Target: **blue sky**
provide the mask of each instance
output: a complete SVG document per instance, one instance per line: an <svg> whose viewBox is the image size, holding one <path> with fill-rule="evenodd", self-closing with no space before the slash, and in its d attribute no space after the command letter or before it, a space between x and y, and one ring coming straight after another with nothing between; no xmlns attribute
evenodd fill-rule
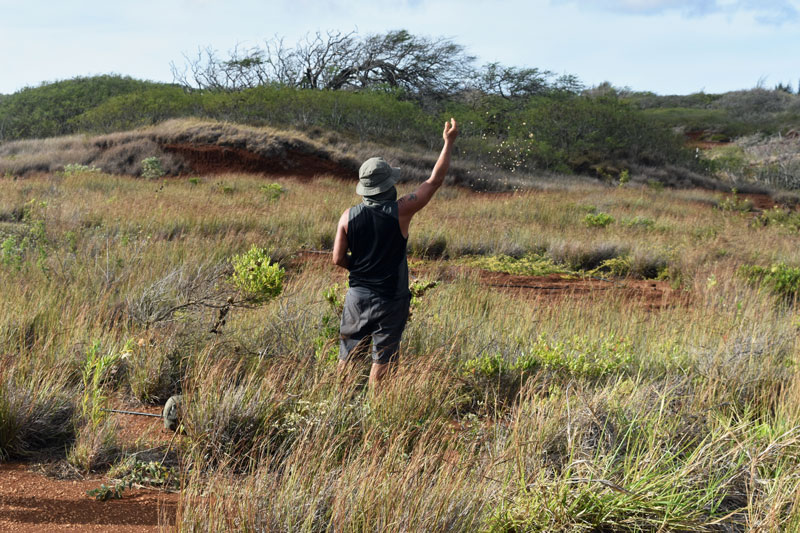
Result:
<svg viewBox="0 0 800 533"><path fill-rule="evenodd" d="M0 0L0 93L7 94L29 85L82 75L117 73L143 79L171 81L170 62L182 63L182 53L193 54L200 47L211 46L224 54L235 46L253 46L279 35L290 45L308 33L333 29L368 34L403 28L419 35L448 37L463 45L482 63L496 61L509 65L535 67L576 75L589 86L609 81L615 85L665 94L686 94L699 91L714 92L751 88L761 80L769 88L782 81L796 88L800 77L800 0L418 0L223 0L61 0Z"/></svg>

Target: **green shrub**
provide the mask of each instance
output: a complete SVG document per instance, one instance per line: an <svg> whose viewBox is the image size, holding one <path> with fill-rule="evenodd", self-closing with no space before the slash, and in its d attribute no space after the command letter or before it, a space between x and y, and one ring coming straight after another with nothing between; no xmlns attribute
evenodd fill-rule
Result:
<svg viewBox="0 0 800 533"><path fill-rule="evenodd" d="M463 369L465 373L472 375L479 375L486 378L495 378L512 369L512 367L506 360L502 354L496 353L494 354L483 354L477 357L468 360L463 363Z"/></svg>
<svg viewBox="0 0 800 533"><path fill-rule="evenodd" d="M4 239L0 245L0 262L5 266L11 267L19 270L22 266L26 240L19 240L14 234Z"/></svg>
<svg viewBox="0 0 800 533"><path fill-rule="evenodd" d="M142 169L141 176L147 179L157 179L163 177L165 173L161 161L158 157L153 156L145 158L141 162Z"/></svg>
<svg viewBox="0 0 800 533"><path fill-rule="evenodd" d="M583 220L584 224L588 227L598 227L603 228L614 222L614 218L610 215L602 212L595 214L587 214Z"/></svg>
<svg viewBox="0 0 800 533"><path fill-rule="evenodd" d="M0 124L4 125L0 133L0 140L50 137L72 133L78 130L73 120L83 113L96 107L111 98L121 95L145 91L155 87L163 87L167 85L113 75L102 75L91 77L82 77L45 84L37 87L27 87L11 95L4 96L0 102ZM143 109L127 107L127 113L134 115L141 113ZM180 88L174 88L178 92L182 92Z"/></svg>
<svg viewBox="0 0 800 533"><path fill-rule="evenodd" d="M731 196L719 199L716 206L720 211L737 212L751 212L753 209L753 202L747 198L743 198L738 195L738 191L734 187Z"/></svg>
<svg viewBox="0 0 800 533"><path fill-rule="evenodd" d="M620 224L627 227L636 228L647 229L651 229L655 226L655 222L652 218L640 216L635 216L634 218L624 219L620 220Z"/></svg>
<svg viewBox="0 0 800 533"><path fill-rule="evenodd" d="M518 258L500 254L496 256L478 256L468 257L463 260L467 265L495 272L503 272L514 275L538 276L542 276L555 273L569 273L569 270L557 265L549 258L536 254L528 254L522 257Z"/></svg>
<svg viewBox="0 0 800 533"><path fill-rule="evenodd" d="M576 376L599 377L623 371L631 364L634 358L632 344L629 339L612 335L598 339L587 335L575 335L565 340L553 340L542 334L513 364L513 370L520 372L525 372L542 367Z"/></svg>
<svg viewBox="0 0 800 533"><path fill-rule="evenodd" d="M285 189L281 185L277 183L270 183L272 184L262 185L260 189L270 201L276 201L285 193Z"/></svg>
<svg viewBox="0 0 800 533"><path fill-rule="evenodd" d="M763 226L774 226L786 228L795 231L800 231L800 213L794 212L790 210L781 208L776 206L773 209L767 210L760 214L754 223Z"/></svg>
<svg viewBox="0 0 800 533"><path fill-rule="evenodd" d="M629 275L631 272L631 259L626 256L624 257L619 257L613 258L603 261L603 263L594 269L588 272L588 274L596 274L605 273L614 276L623 277Z"/></svg>
<svg viewBox="0 0 800 533"><path fill-rule="evenodd" d="M770 292L787 301L796 301L800 293L800 267L791 267L782 262L774 264L769 267L765 267L754 265L742 265L739 269L739 274L746 279L749 283L760 286L766 289Z"/></svg>
<svg viewBox="0 0 800 533"><path fill-rule="evenodd" d="M263 303L280 294L286 269L271 261L270 252L266 249L253 245L249 251L243 254L234 256L231 260L234 270L230 280L236 288L244 294L246 299L258 303Z"/></svg>
<svg viewBox="0 0 800 533"><path fill-rule="evenodd" d="M76 419L77 432L76 439L67 457L69 463L87 473L99 466L109 464L117 448L116 441L116 424L108 415L109 390L114 379L119 370L119 362L129 354L132 346L131 340L127 343L120 352L110 351L102 352L100 342L96 341L88 348L81 373L83 391L79 403Z"/></svg>

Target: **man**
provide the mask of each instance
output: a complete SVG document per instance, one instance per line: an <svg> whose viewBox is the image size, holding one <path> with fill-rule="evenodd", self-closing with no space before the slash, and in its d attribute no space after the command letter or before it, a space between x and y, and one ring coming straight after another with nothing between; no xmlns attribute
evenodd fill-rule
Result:
<svg viewBox="0 0 800 533"><path fill-rule="evenodd" d="M372 387L383 378L396 358L400 340L408 318L410 298L406 249L411 218L426 205L442 184L450 163L452 147L458 133L456 121L451 118L443 127L444 146L429 178L413 192L397 200L396 184L399 170L391 167L382 158L376 157L366 160L359 170L359 183L355 191L363 197L363 203L344 211L339 220L333 248L333 263L350 271L349 280L350 287L345 299L340 330L340 354L339 371L343 369L357 347L365 348L372 342L372 364L369 381Z"/></svg>

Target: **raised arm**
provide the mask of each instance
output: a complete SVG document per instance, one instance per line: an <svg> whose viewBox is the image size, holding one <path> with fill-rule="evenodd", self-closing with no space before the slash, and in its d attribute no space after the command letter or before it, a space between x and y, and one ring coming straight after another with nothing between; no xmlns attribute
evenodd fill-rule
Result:
<svg viewBox="0 0 800 533"><path fill-rule="evenodd" d="M400 223L403 234L407 237L409 223L414 214L425 207L442 184L449 168L452 148L458 134L457 123L452 117L449 122L445 122L443 133L444 145L430 177L424 182L412 193L403 196L398 201Z"/></svg>

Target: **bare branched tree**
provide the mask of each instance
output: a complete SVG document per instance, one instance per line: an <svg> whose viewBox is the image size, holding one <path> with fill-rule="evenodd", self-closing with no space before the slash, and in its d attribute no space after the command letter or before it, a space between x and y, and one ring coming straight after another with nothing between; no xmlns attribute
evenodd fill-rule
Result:
<svg viewBox="0 0 800 533"><path fill-rule="evenodd" d="M293 49L285 46L284 40L278 37L266 42L263 48L242 49L238 46L223 60L213 48L199 49L195 58L184 54L184 66L171 65L174 80L188 89L221 90L239 90L267 84L276 84L309 89L363 89L380 87L401 88L415 95L444 95L463 87L470 75L473 58L465 53L464 47L444 38L432 39L414 36L403 29L382 35L372 35L362 38L354 32L327 31L305 36Z"/></svg>

